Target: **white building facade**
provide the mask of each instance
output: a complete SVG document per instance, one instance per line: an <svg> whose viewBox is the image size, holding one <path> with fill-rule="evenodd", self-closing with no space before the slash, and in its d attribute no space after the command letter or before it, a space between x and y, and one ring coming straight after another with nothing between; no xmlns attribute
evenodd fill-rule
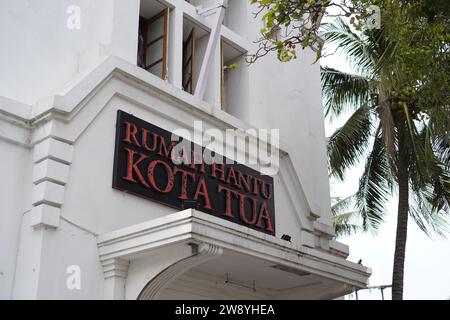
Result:
<svg viewBox="0 0 450 320"><path fill-rule="evenodd" d="M331 217L321 96L319 64L311 65L316 53L310 48L304 50L297 61L282 64L271 54L247 67L244 56L255 51L261 23L249 1L183 0L5 0L0 3L0 71L0 269L0 299L332 299L367 286L371 269L346 260L349 248L335 240ZM273 226L257 220L262 230L239 222L237 197L232 219L208 212L205 202L181 208L129 190L112 187L116 171L118 110L168 132L183 129L193 134L196 121L201 121L203 128L217 131L279 128L279 144L269 148L279 156L279 169L273 175ZM130 169L133 180L140 180L138 167ZM235 154L246 154L247 150L238 145ZM259 165L248 165L255 171Z"/></svg>

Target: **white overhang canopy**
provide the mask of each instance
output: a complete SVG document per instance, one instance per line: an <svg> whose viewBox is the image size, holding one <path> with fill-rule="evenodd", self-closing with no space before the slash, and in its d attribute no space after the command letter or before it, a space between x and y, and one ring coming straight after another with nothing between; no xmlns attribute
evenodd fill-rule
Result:
<svg viewBox="0 0 450 320"><path fill-rule="evenodd" d="M266 297L272 299L282 298L287 299L292 298L325 299L347 294L359 288L365 288L370 270L366 267L327 253L294 244L192 209L188 209L176 213L98 236L98 248L106 279L114 283L110 288L117 291L121 280L125 287L129 262L151 256L152 264L147 267L152 270L140 285L126 289L126 293L110 292L112 296L122 295L128 299L156 299L177 278L188 272L213 276L228 285L249 288L262 293ZM157 260L166 261L158 264Z"/></svg>

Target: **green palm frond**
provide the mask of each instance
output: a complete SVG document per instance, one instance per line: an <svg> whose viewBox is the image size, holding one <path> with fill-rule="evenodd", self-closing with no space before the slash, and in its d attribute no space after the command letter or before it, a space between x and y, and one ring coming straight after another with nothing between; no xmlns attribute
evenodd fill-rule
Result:
<svg viewBox="0 0 450 320"><path fill-rule="evenodd" d="M324 23L322 26L322 34L325 40L326 46L335 46L337 50L344 54L347 58L349 63L361 74L369 77L373 75L374 65L374 53L368 45L367 39L364 35L353 32L348 24L341 18L338 18L330 23Z"/></svg>
<svg viewBox="0 0 450 320"><path fill-rule="evenodd" d="M325 107L325 115L332 118L340 115L344 112L350 110L355 110L355 108L367 103L371 96L370 85L370 80L363 76L344 72L328 67L321 67L321 76L322 88L325 99L324 103Z"/></svg>
<svg viewBox="0 0 450 320"><path fill-rule="evenodd" d="M411 213L414 219L424 232L426 225L420 223L417 218L421 213L423 218L426 222L430 219L429 215L433 213L433 217L437 217L443 214L450 215L450 177L449 164L450 146L443 135L434 138L429 125L425 123L417 134L414 132L410 142L413 155L411 156L410 165L410 172L411 188L415 194L414 203L418 206L418 210L411 206ZM439 224L434 225L429 223L433 230L438 231ZM435 232L440 234L443 232Z"/></svg>
<svg viewBox="0 0 450 320"><path fill-rule="evenodd" d="M349 212L343 213L333 217L333 225L335 229L335 233L337 237L344 236L349 236L361 231L361 227L360 224L352 223L351 222L352 218L357 214L357 211L353 211Z"/></svg>
<svg viewBox="0 0 450 320"><path fill-rule="evenodd" d="M332 198L332 206L331 206L333 226L334 226L336 235L338 237L346 235L352 235L362 230L360 222L358 218L358 210L353 210L355 207L355 197L356 196L352 195L344 198Z"/></svg>
<svg viewBox="0 0 450 320"><path fill-rule="evenodd" d="M449 229L448 219L450 218L450 213L448 205L448 197L446 203L446 209L444 206L443 210L437 210L433 207L432 202L425 198L432 196L434 192L430 187L428 195L423 191L413 193L410 200L411 204L410 209L410 215L413 219L418 227L428 236L431 237L432 231L439 236L444 237Z"/></svg>
<svg viewBox="0 0 450 320"><path fill-rule="evenodd" d="M432 205L433 211L440 212L442 211L448 215L450 215L450 176L449 171L442 166L437 165L438 170L431 174L432 182L432 191L429 197L429 201Z"/></svg>
<svg viewBox="0 0 450 320"><path fill-rule="evenodd" d="M356 196L356 203L362 217L364 230L371 228L377 229L382 221L385 214L385 205L388 200L392 186L392 178L390 169L385 150L385 146L382 137L380 133L381 129L379 127L375 136L372 148L366 162L364 171L359 182L359 187Z"/></svg>
<svg viewBox="0 0 450 320"><path fill-rule="evenodd" d="M379 80L381 80L380 73L382 73L382 69L389 69L391 70L396 67L396 59L394 59L398 49L398 43L391 41L386 33L386 26L382 25L379 29L366 30L364 39L367 44L366 49L369 53L373 63L372 68L373 76ZM393 72L390 73L392 76Z"/></svg>
<svg viewBox="0 0 450 320"><path fill-rule="evenodd" d="M331 174L342 180L344 177L345 170L355 165L360 159L362 157L367 146L368 140L371 134L371 117L370 108L364 106L357 109L341 128L337 129L333 135L329 139L327 146L327 150L329 163L329 167Z"/></svg>
<svg viewBox="0 0 450 320"><path fill-rule="evenodd" d="M338 197L332 197L331 199L332 203L331 210L333 216L336 216L341 214L344 212L354 208L355 199L354 195L352 195L344 198Z"/></svg>
<svg viewBox="0 0 450 320"><path fill-rule="evenodd" d="M450 135L446 134L442 135L437 135L432 143L432 147L434 152L437 156L439 160L445 167L448 172L450 169Z"/></svg>

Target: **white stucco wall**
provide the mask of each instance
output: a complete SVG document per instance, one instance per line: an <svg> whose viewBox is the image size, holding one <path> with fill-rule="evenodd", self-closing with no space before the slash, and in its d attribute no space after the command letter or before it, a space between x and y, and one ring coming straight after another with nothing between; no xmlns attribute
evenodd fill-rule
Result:
<svg viewBox="0 0 450 320"><path fill-rule="evenodd" d="M34 136L47 137L45 124L36 128L24 138L9 127L28 127L34 116L25 116L20 121L11 109L14 103L0 101L0 177L0 298L79 298L102 298L102 272L96 250L96 235L174 212L171 208L111 189L116 113L119 108L168 130L188 126L200 117L188 103L182 102L183 94L171 87L160 87L174 95L173 99L162 99L156 90L149 90L144 83L153 76L127 66L127 71L140 76L129 89L115 78L107 88L99 88L86 107L82 102L82 107L60 123L47 125L57 127L76 118L87 119L93 111L96 116L74 141L70 141L74 149L67 183L65 187L60 226L56 229L32 229L29 219L31 204L33 154ZM139 0L66 0L5 0L0 3L0 40L4 49L0 51L0 96L24 103L30 114L39 109L46 97L57 94L65 95L67 84L89 86L90 82L77 77L88 74L109 55L118 57L131 64L136 61ZM210 83L205 100L210 103L204 105L194 101L203 111L201 118L211 126L215 125L215 118L220 117L224 128L225 118L230 123L266 128L279 128L283 147L289 154L307 201L322 223L331 226L328 180L326 166L325 143L318 64L310 65L316 54L307 48L298 60L282 64L273 56L267 56L248 68L242 63L239 68L247 68L229 77L236 90L228 103L230 116L220 112L218 89L219 77ZM310 214L305 207L293 202L286 190L294 190L290 184L275 175L275 193L277 237L283 234L290 234L296 243L314 245L314 236L300 232L302 226L298 214L305 219ZM241 26L231 16L224 22L236 31L243 30L238 39L251 51L253 41L258 35L260 24L248 10L247 20ZM89 271L83 282L81 292L68 291L64 284L65 268L71 264L76 264ZM74 4L81 7L81 30L70 30L66 28L68 6ZM123 88L122 96L103 101L104 96ZM168 58L173 67L178 64ZM219 65L216 52L215 67ZM102 108L101 112L95 113L95 108ZM17 141L8 137L18 136ZM85 250L77 250L81 245Z"/></svg>
<svg viewBox="0 0 450 320"><path fill-rule="evenodd" d="M309 48L299 51L298 59L282 64L276 57L276 53L271 53L249 66L244 59L239 60L239 65L237 69L228 71L228 82L231 90L227 95L226 105L228 112L242 120L256 127L263 128L280 128L280 137L291 156L297 172L303 184L309 201L313 210L322 217L321 222L329 225L331 216L326 158L326 144L322 104L319 63L311 64L316 58L316 53ZM254 18L255 7L248 4L247 19L240 24L236 19L225 20L225 25L230 23L239 34L249 42L249 53L256 52L258 45L252 42L260 37L261 21ZM231 3L231 9L236 10L239 6Z"/></svg>
<svg viewBox="0 0 450 320"><path fill-rule="evenodd" d="M9 299L11 294L11 289L14 284L16 262L18 253L20 233L20 226L23 216L30 208L32 182L31 177L32 168L31 155L30 150L8 142L0 140L0 156L2 160L0 164L0 236L0 299ZM0 131L5 124L0 122Z"/></svg>
<svg viewBox="0 0 450 320"><path fill-rule="evenodd" d="M3 48L0 52L0 67L2 71L0 78L0 95L28 104L33 104L59 91L79 73L96 65L101 57L108 54L115 54L134 63L136 62L137 40L133 35L137 33L138 25L139 0L116 1L108 0L78 0L74 1L68 0L5 0L0 3L0 40ZM80 7L80 29L67 29L67 22L71 16L66 10L73 5Z"/></svg>

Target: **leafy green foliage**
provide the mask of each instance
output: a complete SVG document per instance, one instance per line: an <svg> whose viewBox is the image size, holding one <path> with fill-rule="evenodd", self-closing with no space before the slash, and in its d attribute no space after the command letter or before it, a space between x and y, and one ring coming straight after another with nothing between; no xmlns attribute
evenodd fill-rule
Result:
<svg viewBox="0 0 450 320"><path fill-rule="evenodd" d="M325 0L250 0L253 4L257 4L264 23L258 51L251 57L250 63L272 51L277 51L279 60L285 62L296 58L298 48L314 47L317 52L316 62L326 50L322 50L319 31L320 20L332 6L340 6L340 15L347 17L348 23L339 18L322 28L325 45L331 45L347 57L353 73L327 67L322 68L322 81L326 116L330 118L338 117L349 111L354 112L346 123L330 137L328 145L329 165L331 174L343 180L345 171L365 157L365 166L355 198L363 229L375 228L381 223L386 212L385 206L396 185L399 190L398 218L392 289L392 298L401 299L402 295L408 214L424 232L445 235L450 212L450 0L343 0L341 5ZM345 233L355 231L354 226L349 219L355 214L345 213L334 217L336 229ZM381 28L364 28L368 10L372 5L380 9ZM283 30L274 37L274 30Z"/></svg>
<svg viewBox="0 0 450 320"><path fill-rule="evenodd" d="M364 18L369 15L367 9L371 3L366 1L346 0L340 2L328 0L250 0L250 3L257 9L256 16L261 16L264 25L261 29L261 37L258 41L260 45L258 50L247 61L254 62L259 58L273 51L277 53L278 59L283 62L290 61L297 58L297 50L312 47L317 51L317 57L315 62L319 59L322 53L321 49L322 43L319 31L320 23L323 16L327 14L327 10L338 8L340 11L340 15L349 17L353 25L357 30L361 30L364 24ZM273 37L276 32L278 37Z"/></svg>

